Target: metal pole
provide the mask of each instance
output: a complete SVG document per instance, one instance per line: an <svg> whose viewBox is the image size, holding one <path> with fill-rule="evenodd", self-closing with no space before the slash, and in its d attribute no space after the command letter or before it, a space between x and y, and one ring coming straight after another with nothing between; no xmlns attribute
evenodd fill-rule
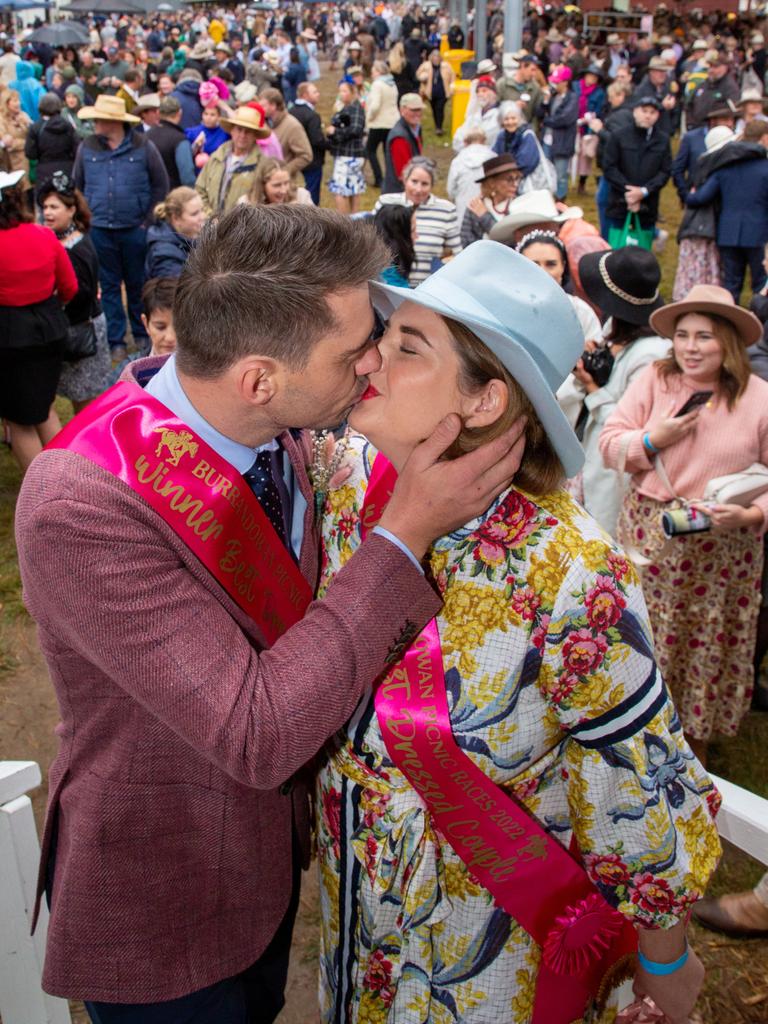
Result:
<svg viewBox="0 0 768 1024"><path fill-rule="evenodd" d="M523 7L522 0L504 0L504 51L508 53L518 51L522 44Z"/></svg>
<svg viewBox="0 0 768 1024"><path fill-rule="evenodd" d="M458 7L458 18L460 26L464 35L465 42L464 45L466 49L468 41L468 19L467 15L468 9L468 0L459 0Z"/></svg>
<svg viewBox="0 0 768 1024"><path fill-rule="evenodd" d="M457 21L459 17L458 8L458 0L449 0L449 15L450 27Z"/></svg>
<svg viewBox="0 0 768 1024"><path fill-rule="evenodd" d="M474 11L475 9L474 24L474 39L475 57L478 62L487 57L487 0L475 0Z"/></svg>

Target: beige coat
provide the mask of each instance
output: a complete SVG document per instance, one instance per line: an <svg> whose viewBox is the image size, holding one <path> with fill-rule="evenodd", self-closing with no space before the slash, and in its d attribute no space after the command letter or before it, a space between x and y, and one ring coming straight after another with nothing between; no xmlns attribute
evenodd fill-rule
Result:
<svg viewBox="0 0 768 1024"><path fill-rule="evenodd" d="M367 129L391 129L399 119L398 98L397 88L391 75L382 75L373 81L365 105Z"/></svg>
<svg viewBox="0 0 768 1024"><path fill-rule="evenodd" d="M25 142L31 122L27 114L22 111L13 117L8 110L5 101L8 97L8 92L0 97L0 141L10 136L12 141L4 147L9 156L10 172L21 170L25 171L25 176L21 179L20 184L23 189L30 188L30 183L28 178L29 162L24 153Z"/></svg>
<svg viewBox="0 0 768 1024"><path fill-rule="evenodd" d="M432 93L433 79L435 67L430 61L425 61L418 69L416 76L420 84L419 92L424 99L431 99ZM446 98L450 98L455 80L455 73L449 64L442 60L439 66L445 90Z"/></svg>
<svg viewBox="0 0 768 1024"><path fill-rule="evenodd" d="M208 216L229 211L241 198L247 195L253 184L258 164L262 157L262 150L256 143L237 170L233 173L223 194L222 189L225 173L225 163L233 147L230 140L215 150L199 175L195 186L202 198Z"/></svg>
<svg viewBox="0 0 768 1024"><path fill-rule="evenodd" d="M298 173L312 161L313 157L312 148L305 130L300 122L292 114L280 112L274 120L273 130L282 147L286 169L295 180Z"/></svg>

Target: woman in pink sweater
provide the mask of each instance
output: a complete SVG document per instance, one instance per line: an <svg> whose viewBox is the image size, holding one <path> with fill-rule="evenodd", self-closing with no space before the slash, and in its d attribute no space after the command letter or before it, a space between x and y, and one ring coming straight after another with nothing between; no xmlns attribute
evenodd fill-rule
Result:
<svg viewBox="0 0 768 1024"><path fill-rule="evenodd" d="M733 504L696 507L695 531L679 534L666 541L661 526L662 514L679 505L675 499L702 500L709 479L743 471L754 463L768 464L768 383L751 374L746 348L762 336L762 327L754 315L736 306L726 289L701 285L694 287L684 301L659 308L649 320L655 332L674 341L670 355L646 368L627 390L601 433L600 448L606 465L618 469L624 459L632 480L619 517L618 535L621 545L641 553L643 586L654 634L657 660L677 706L688 742L704 764L708 742L713 731L732 737L749 706L763 555L762 536L768 525L768 491L747 508ZM693 394L710 393L708 400L679 415Z"/></svg>

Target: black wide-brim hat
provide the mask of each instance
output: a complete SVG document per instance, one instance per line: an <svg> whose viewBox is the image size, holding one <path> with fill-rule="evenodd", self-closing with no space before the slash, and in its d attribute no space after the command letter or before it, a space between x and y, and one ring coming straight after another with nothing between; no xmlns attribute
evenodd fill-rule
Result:
<svg viewBox="0 0 768 1024"><path fill-rule="evenodd" d="M659 292L661 273L658 261L653 253L638 246L626 246L618 249L585 254L579 262L578 273L582 287L589 299L601 309L603 313L639 326L647 324L652 313L665 304Z"/></svg>

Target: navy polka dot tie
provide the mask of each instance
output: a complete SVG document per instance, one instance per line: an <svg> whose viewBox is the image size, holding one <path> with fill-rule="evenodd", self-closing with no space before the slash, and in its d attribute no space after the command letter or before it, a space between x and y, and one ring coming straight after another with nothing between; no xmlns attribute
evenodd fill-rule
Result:
<svg viewBox="0 0 768 1024"><path fill-rule="evenodd" d="M281 498L281 492L275 477L275 456L280 454L269 450L262 450L257 454L255 462L243 475L270 521L282 542L286 544L286 535L283 504Z"/></svg>

